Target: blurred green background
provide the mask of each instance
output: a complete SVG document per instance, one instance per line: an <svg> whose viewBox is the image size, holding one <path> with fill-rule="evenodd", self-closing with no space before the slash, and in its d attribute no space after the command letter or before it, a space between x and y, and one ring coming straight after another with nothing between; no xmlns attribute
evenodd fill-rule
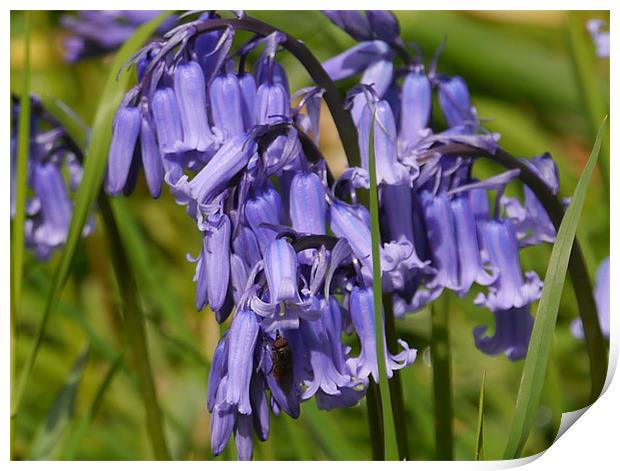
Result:
<svg viewBox="0 0 620 471"><path fill-rule="evenodd" d="M81 242L76 262L59 307L54 311L17 420L15 452L18 459L152 459L136 377L121 357L124 340L117 311L119 299L109 259L106 235L98 218L96 232ZM448 39L439 63L440 72L463 75L470 87L475 104L488 129L502 133L501 145L515 155L528 157L551 151L561 170L561 195L570 195L592 144L593 125L589 117L571 55L567 12L465 12L397 11L405 40L419 43L428 59L444 38ZM209 363L221 331L210 312L194 311L193 265L186 260L186 253L197 255L201 240L193 222L165 191L160 200L150 200L142 176L136 194L119 202L126 210L121 229L132 242L131 253L147 318L149 347L171 451L175 459L210 460L210 417L205 405ZM464 301L451 296L450 313L453 367L456 459L473 460L479 390L482 373L486 369L485 459L500 459L506 441L523 364L481 354L473 345L472 328L483 323L492 326L492 313L472 305L475 289ZM365 403L346 410L323 412L311 401L304 403L300 420L272 416L270 440L255 443L255 459L371 459ZM61 12L34 12L32 18L31 59L33 92L56 96L76 111L87 123L91 123L112 58L89 59L72 66L62 63L62 40L66 33L57 25ZM585 344L571 336L568 325L578 315L572 289L565 289L543 399L525 454L534 454L547 448L554 438L562 412L586 406L589 393L588 365ZM429 350L430 332L429 311L423 311L396 323L399 335L419 350L418 360L403 373L411 455L415 459L432 459L435 454L432 379ZM249 13L301 38L322 61L354 44L352 40L315 11L258 11ZM56 259L45 265L28 254L25 266L24 292L19 325L18 365L23 363L42 313ZM602 178L597 174L591 183L579 231L591 276L609 251L609 207ZM23 63L23 14L11 12L11 90L19 93ZM579 30L590 57L589 71L602 104L609 108L609 59L597 59L584 27ZM344 157L330 120L324 112L321 147L335 169L342 168ZM551 247L543 246L522 251L523 269L536 270L543 277ZM278 58L288 70L293 89L308 85L308 76L292 57L284 53ZM588 18L610 19L607 12L578 12L574 17L583 26ZM498 171L489 163L475 165L481 175ZM234 459L234 443L217 459Z"/></svg>

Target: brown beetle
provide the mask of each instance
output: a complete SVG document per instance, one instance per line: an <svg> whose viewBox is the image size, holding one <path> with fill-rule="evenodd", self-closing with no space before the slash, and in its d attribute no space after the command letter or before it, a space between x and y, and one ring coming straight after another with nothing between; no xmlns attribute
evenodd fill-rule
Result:
<svg viewBox="0 0 620 471"><path fill-rule="evenodd" d="M292 364L293 362L291 349L290 351L288 340L284 337L280 335L279 331L276 331L276 337L272 344L272 374L284 388L290 387L292 376Z"/></svg>

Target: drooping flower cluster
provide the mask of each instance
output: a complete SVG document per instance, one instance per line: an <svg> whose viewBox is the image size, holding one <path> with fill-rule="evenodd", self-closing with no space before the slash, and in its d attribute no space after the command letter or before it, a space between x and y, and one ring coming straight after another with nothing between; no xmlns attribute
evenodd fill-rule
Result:
<svg viewBox="0 0 620 471"><path fill-rule="evenodd" d="M233 38L243 35L211 11L164 34L164 40L151 43L135 56L139 83L127 93L115 116L105 189L111 194L131 193L142 167L152 197L159 197L164 183L193 220L204 238L195 262L196 308L210 307L220 323L232 317L230 327L217 346L210 374L207 406L212 415L212 451L219 455L233 434L240 459L252 458L252 436L267 440L270 412L298 417L301 402L314 396L322 409L353 406L364 394L370 381L378 381L372 286L373 263L369 211L357 199L356 189L368 188L369 145L373 146L380 194L382 243L379 257L384 292L392 294L396 316L421 309L448 288L463 297L476 285L483 287L474 302L491 310L497 319L494 336L485 336L485 326L474 329L474 342L483 352L519 359L526 353L532 326L529 305L539 297L543 284L534 272L523 273L518 259L521 246L553 241L556 234L539 201L526 188L524 203L504 195L505 186L519 174L512 170L480 182L472 176L476 158L441 152L447 146L461 143L493 154L499 137L483 130L464 79L437 74L436 59L426 68L419 57L412 58L400 37L400 27L391 12L328 12L328 17L361 43L322 64L334 81L361 74L360 84L350 91L348 103L358 133L362 167L350 167L334 181L317 148L322 89L310 86L292 94L286 72L276 59L285 36L279 32L251 37L233 52ZM414 362L416 351L400 340L400 352L383 351L387 374ZM557 193L557 168L547 155L525 161ZM360 347L356 353L348 344L349 335L357 337ZM433 93L440 107L433 112Z"/></svg>
<svg viewBox="0 0 620 471"><path fill-rule="evenodd" d="M475 345L482 351L493 355L503 353L512 360L523 358L526 354L533 321L529 313L529 305L540 297L543 283L535 272L523 273L519 260L519 247L555 240L555 230L541 204L528 187L524 188L524 203L504 195L505 186L518 175L519 171L509 171L484 181L478 181L472 176L475 157L441 154L442 145L461 143L494 153L499 137L484 130L472 104L466 82L460 77L436 73L436 57L426 70L419 57L410 58L400 38L397 20L390 13L328 11L325 15L360 43L322 64L333 79L337 80L360 74L360 86L350 91L351 112L358 129L363 168L368 169L368 142L370 126L374 126L374 151L382 217L382 237L385 248L398 246L403 256L392 267L382 259L385 289L394 293L394 312L398 316L419 310L448 288L463 297L476 285L484 287L476 296L474 302L491 310L495 314L496 326L493 337L484 336L487 327L481 326L474 330ZM554 195L558 190L557 168L549 155L523 161L548 184ZM438 109L433 110L433 93L437 96ZM489 200L493 193L496 197L493 211ZM359 224L368 228L368 224L362 220Z"/></svg>
<svg viewBox="0 0 620 471"><path fill-rule="evenodd" d="M44 109L39 99L31 94L30 136L27 169L27 189L25 235L25 245L39 258L46 261L55 250L63 246L66 240L72 215L73 205L70 194L76 191L82 178L82 164L78 158L75 147L62 126L50 115ZM18 97L11 96L11 219L15 216L16 206L17 154L20 106ZM84 228L82 236L87 236L91 231L95 220L91 218Z"/></svg>
<svg viewBox="0 0 620 471"><path fill-rule="evenodd" d="M232 316L230 328L218 344L209 377L208 409L212 412L212 453L220 454L233 434L240 459L252 457L252 435L264 441L269 433L269 410L298 417L301 402L315 397L321 409L353 406L363 397L370 380L378 381L370 255L370 234L366 229L347 241L350 225L369 220L364 206L344 202L333 193L360 180L356 172L346 174L329 188L327 168L317 149L319 113L322 90L315 87L303 89L292 96L286 72L276 59L283 35L277 32L265 38L252 38L232 54L233 28L204 31L216 14L208 12L168 33L163 41L150 44L136 56L139 84L127 93L115 117L105 189L112 194L132 192L141 166L153 197L159 196L164 182L178 203L186 208L203 237L195 272L197 310L209 306L220 323ZM383 351L388 374L414 362L416 351L400 340L400 352ZM397 244L384 248L383 258L395 267L410 254ZM357 336L361 348L356 353L343 341L343 334ZM251 70L247 67L252 56L257 56ZM339 238L327 236L328 228Z"/></svg>
<svg viewBox="0 0 620 471"><path fill-rule="evenodd" d="M67 62L72 63L85 58L98 56L119 48L133 33L137 27L155 18L162 11L154 10L81 10L74 15L70 14L63 15L61 19L61 25L71 33L64 39L64 57ZM171 16L157 29L161 34L171 28L176 20Z"/></svg>

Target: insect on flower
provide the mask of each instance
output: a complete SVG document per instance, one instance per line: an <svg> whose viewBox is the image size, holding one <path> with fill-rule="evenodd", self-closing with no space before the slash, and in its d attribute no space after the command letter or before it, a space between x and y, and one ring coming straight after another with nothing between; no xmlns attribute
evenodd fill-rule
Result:
<svg viewBox="0 0 620 471"><path fill-rule="evenodd" d="M290 382L292 370L292 361L293 363L292 353L287 339L281 335L279 331L276 331L276 337L272 344L272 368L271 372L273 375L283 387L287 385L290 387Z"/></svg>

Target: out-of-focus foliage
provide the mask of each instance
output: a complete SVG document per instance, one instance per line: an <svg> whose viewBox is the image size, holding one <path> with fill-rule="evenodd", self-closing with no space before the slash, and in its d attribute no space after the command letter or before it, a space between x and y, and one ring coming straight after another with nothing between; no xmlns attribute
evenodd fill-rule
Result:
<svg viewBox="0 0 620 471"><path fill-rule="evenodd" d="M58 309L54 314L32 374L17 425L15 448L16 458L30 458L43 450L48 458L107 459L151 459L136 376L124 362L115 372L104 391L100 389L123 347L122 334L117 312L119 299L113 276L103 226L98 219L95 234L80 242L73 271ZM517 156L532 156L550 150L561 170L561 196L570 195L593 142L572 65L565 12L397 12L405 39L420 43L428 60L444 38L448 39L440 60L440 70L465 76L475 103L488 129L502 133L501 145ZM151 200L141 176L137 193L122 202L126 237L132 240L132 257L145 310L150 353L172 455L177 459L209 459L209 416L205 404L208 369L220 330L211 313L194 311L193 265L186 260L180 247L198 251L201 243L191 221L166 192L156 201ZM486 369L484 416L484 459L501 459L512 417L523 362L511 363L503 357L487 357L475 348L471 332L475 325L492 323L491 314L474 306L470 300L452 302L450 311L455 422L455 459L474 459L481 374ZM284 416L274 418L270 441L255 444L255 459L369 459L371 454L364 403L348 410L319 411L313 403L305 403L298 422ZM61 46L64 33L58 26L59 13L36 12L31 15L31 84L33 92L53 95L73 108L87 123L91 123L112 58L89 59L68 67L62 61ZM525 455L543 451L554 439L561 412L585 406L589 393L588 366L585 344L570 335L570 323L578 314L572 290L564 290L551 361L532 435L526 444ZM433 459L435 448L431 368L429 364L430 312L426 310L396 323L400 336L420 351L417 362L402 372L411 452L414 459ZM352 40L317 12L259 12L248 13L302 38L321 61L352 45ZM45 265L26 253L19 331L18 367L23 363L44 307L57 257ZM594 174L578 231L592 276L609 249L609 208L605 200L599 174ZM23 63L23 15L15 11L11 17L11 90L19 93ZM67 387L72 388L72 407L63 409L62 427L53 429L55 443L41 448L41 433ZM329 118L324 112L320 144L337 169L344 157ZM521 256L524 266L544 274L550 247L526 249ZM306 73L291 56L281 55L294 89L310 84ZM597 60L593 72L606 103L609 98L609 60ZM476 165L480 176L496 170L488 163ZM583 23L589 18L606 18L600 13L581 12ZM84 345L90 345L90 354L82 360ZM230 459L235 455L228 451L217 459ZM100 393L100 403L93 409L93 402ZM81 417L91 413L85 426ZM86 362L76 368L76 359Z"/></svg>

